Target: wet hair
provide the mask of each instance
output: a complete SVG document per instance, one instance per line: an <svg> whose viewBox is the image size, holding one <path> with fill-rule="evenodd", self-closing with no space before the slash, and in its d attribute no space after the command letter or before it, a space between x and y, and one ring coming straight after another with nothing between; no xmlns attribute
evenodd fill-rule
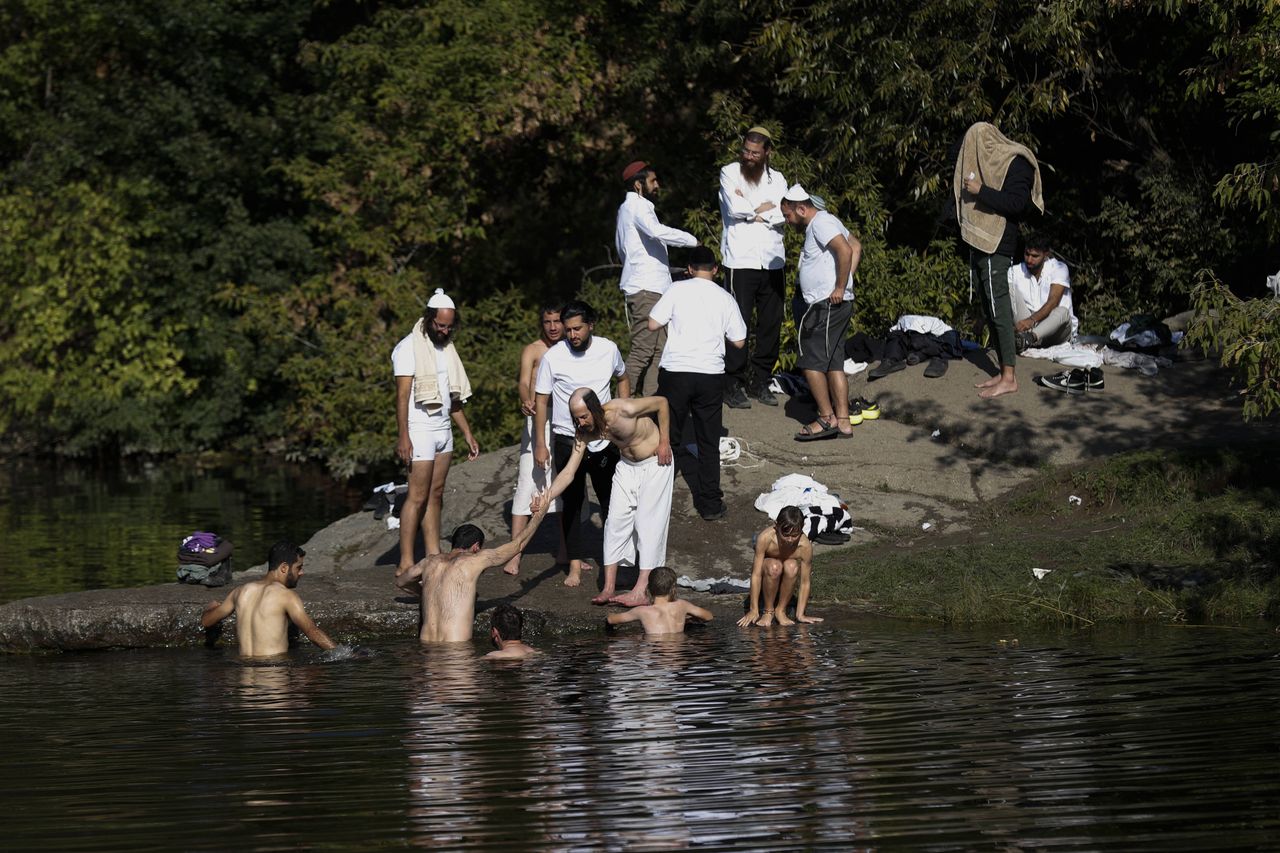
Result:
<svg viewBox="0 0 1280 853"><path fill-rule="evenodd" d="M597 319L597 315L595 311L588 303L578 300L570 300L563 305L560 310L561 318L562 322L566 322L573 317L581 317L586 324L592 325L596 323Z"/></svg>
<svg viewBox="0 0 1280 853"><path fill-rule="evenodd" d="M648 585L650 593L655 597L662 596L671 596L676 585L676 574L670 567L662 566L654 569L650 575Z"/></svg>
<svg viewBox="0 0 1280 853"><path fill-rule="evenodd" d="M427 307L422 314L424 325L428 325L434 320L441 309L433 307ZM460 328L462 320L460 309L454 308L446 310L453 310L455 313L453 328L455 334Z"/></svg>
<svg viewBox="0 0 1280 853"><path fill-rule="evenodd" d="M789 531L787 532L798 531L803 532L804 524L804 514L799 508L793 505L789 505L782 508L778 513L776 519L776 523L779 529Z"/></svg>
<svg viewBox="0 0 1280 853"><path fill-rule="evenodd" d="M524 619L523 614L519 609L509 604L504 603L497 606L491 614L491 627L496 630L502 640L520 640L522 636L523 623Z"/></svg>
<svg viewBox="0 0 1280 853"><path fill-rule="evenodd" d="M593 433L581 433L586 437L594 439L599 438L605 427L605 413L596 393L590 389L582 389L586 392L581 395L582 401L592 416L595 429Z"/></svg>
<svg viewBox="0 0 1280 853"><path fill-rule="evenodd" d="M744 137L744 142L748 142L762 145L766 152L770 151L772 147L772 140L762 134L754 132L749 132Z"/></svg>
<svg viewBox="0 0 1280 853"><path fill-rule="evenodd" d="M710 248L700 245L693 248L689 256L688 267L694 270L710 272L718 265L714 253Z"/></svg>
<svg viewBox="0 0 1280 853"><path fill-rule="evenodd" d="M271 546L268 557L268 572L276 570L282 563L292 565L300 558L305 556L305 551L299 546L289 540L280 540Z"/></svg>
<svg viewBox="0 0 1280 853"><path fill-rule="evenodd" d="M1037 250L1047 254L1053 250L1049 239L1046 235L1038 233L1033 233L1026 238L1024 244L1024 249L1031 250Z"/></svg>
<svg viewBox="0 0 1280 853"><path fill-rule="evenodd" d="M484 533L475 525L467 523L457 527L450 538L452 548L460 550L467 550L478 543L482 548L485 540Z"/></svg>
<svg viewBox="0 0 1280 853"><path fill-rule="evenodd" d="M562 314L564 305L563 302L557 300L543 302L540 308L539 319L540 323L547 313L553 313Z"/></svg>

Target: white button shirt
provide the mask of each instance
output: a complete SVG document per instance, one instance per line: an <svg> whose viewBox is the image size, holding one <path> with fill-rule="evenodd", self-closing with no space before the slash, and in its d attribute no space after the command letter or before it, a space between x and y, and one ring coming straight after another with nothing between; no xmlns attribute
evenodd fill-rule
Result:
<svg viewBox="0 0 1280 853"><path fill-rule="evenodd" d="M723 266L728 269L782 269L785 262L783 239L785 224L780 205L787 186L784 175L768 167L758 184L753 185L742 178L740 162L733 162L721 168L719 199L722 222L721 254ZM761 215L762 222L755 222L755 209L765 202L772 202L775 206Z"/></svg>
<svg viewBox="0 0 1280 853"><path fill-rule="evenodd" d="M625 295L633 295L642 291L651 291L662 295L672 283L667 246L692 247L698 244L696 238L687 232L664 225L658 220L653 203L634 192L629 192L618 210L615 235L616 247L623 265L620 286Z"/></svg>

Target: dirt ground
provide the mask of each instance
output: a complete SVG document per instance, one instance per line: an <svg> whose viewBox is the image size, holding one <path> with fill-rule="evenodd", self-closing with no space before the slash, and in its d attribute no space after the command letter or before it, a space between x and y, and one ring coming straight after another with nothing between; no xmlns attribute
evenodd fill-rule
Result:
<svg viewBox="0 0 1280 853"><path fill-rule="evenodd" d="M728 513L722 521L704 522L694 512L688 486L678 474L673 502L667 561L679 574L697 578L746 577L750 572L752 536L770 522L753 504L777 478L793 472L810 475L847 501L857 527L854 543L873 541L877 528L916 528L928 536L962 532L975 505L1015 489L1043 465L1059 466L1145 448L1221 443L1258 435L1263 426L1245 424L1227 375L1209 361L1180 362L1150 378L1134 370L1106 367L1106 390L1075 397L1034 385L1033 377L1062 369L1049 361L1019 359L1019 393L992 400L978 398L973 386L995 370L984 354L952 364L944 378L925 379L922 364L870 383L863 373L850 378L850 394L878 401L883 417L857 425L853 439L799 443L792 436L814 414L811 404L784 397L776 409L753 403L751 410L725 410L725 429L742 444L742 457L722 470ZM143 589L98 591L23 600L0 607L0 649L15 651L198 643L206 638L197 621L203 603L225 592L168 583ZM395 592L391 578L398 559L398 534L366 512L350 516L318 531L307 544L307 573L299 589L317 622L339 638L353 640L414 630L417 603ZM483 611L504 600L527 610L534 634L597 627L605 611L588 603L598 588L599 571L590 572L577 589L563 587L563 569L555 565L556 524L550 517L527 550L519 578L490 570L479 583L478 623L488 624ZM448 483L442 528L447 532L465 521L480 525L493 544L506 541L518 448L485 451L477 461L454 467ZM689 594L727 618L741 611L741 597ZM599 509L592 499L592 548L599 551Z"/></svg>

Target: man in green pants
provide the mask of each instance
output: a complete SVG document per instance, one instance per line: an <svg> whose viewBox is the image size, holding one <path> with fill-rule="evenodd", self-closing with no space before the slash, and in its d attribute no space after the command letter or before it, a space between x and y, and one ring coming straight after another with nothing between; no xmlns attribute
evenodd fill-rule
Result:
<svg viewBox="0 0 1280 853"><path fill-rule="evenodd" d="M1033 209L1044 210L1041 180L1035 155L1025 146L1011 141L990 123L977 122L966 131L955 166L953 185L954 200L962 238L970 252L970 280L979 282L984 312L994 331L1001 373L977 385L980 397L992 398L1016 392L1018 387L1014 369L1016 358L1015 320L1009 290L1008 273L1017 252L1018 224L1029 216Z"/></svg>

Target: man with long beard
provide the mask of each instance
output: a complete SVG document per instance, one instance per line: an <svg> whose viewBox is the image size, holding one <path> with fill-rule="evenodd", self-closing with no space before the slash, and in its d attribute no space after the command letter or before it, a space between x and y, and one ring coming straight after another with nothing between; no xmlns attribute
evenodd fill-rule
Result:
<svg viewBox="0 0 1280 853"><path fill-rule="evenodd" d="M721 168L719 200L722 222L721 255L725 276L724 287L734 298L755 342L749 359L747 347L730 349L725 354L725 403L732 408L750 408L749 396L768 406L776 406L778 401L769 387L779 352L780 332L783 319L785 259L781 202L787 186L784 176L769 165L773 139L766 129L758 126L746 131L738 160Z"/></svg>
<svg viewBox="0 0 1280 853"><path fill-rule="evenodd" d="M453 453L453 425L460 427L469 449L468 459L475 459L480 452L461 406L472 394L470 383L452 341L461 318L454 303L440 288L436 290L412 332L400 341L391 354L397 387L398 457L409 466L408 493L400 515L400 554L397 577L415 566L414 542L420 525L423 535L426 555L440 555L442 497Z"/></svg>

